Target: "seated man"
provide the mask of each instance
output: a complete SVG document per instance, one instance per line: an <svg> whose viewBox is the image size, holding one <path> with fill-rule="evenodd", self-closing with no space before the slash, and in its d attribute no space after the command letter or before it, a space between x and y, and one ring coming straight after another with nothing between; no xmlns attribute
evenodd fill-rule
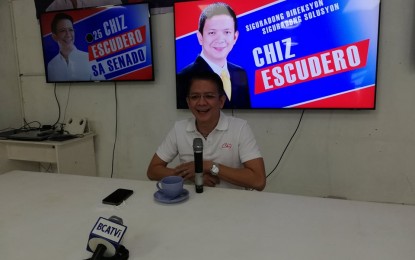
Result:
<svg viewBox="0 0 415 260"><path fill-rule="evenodd" d="M245 120L227 116L221 111L226 99L221 78L215 72L202 72L193 74L187 93L187 104L194 117L176 122L162 143L158 148L148 167L147 175L152 180L159 180L166 176L173 175L181 176L186 180L194 181L194 165L193 138L203 138L203 169L204 185L209 186L227 187L253 189L260 191L264 189L266 182L264 162L251 129ZM167 166L178 154L181 164L173 168Z"/></svg>

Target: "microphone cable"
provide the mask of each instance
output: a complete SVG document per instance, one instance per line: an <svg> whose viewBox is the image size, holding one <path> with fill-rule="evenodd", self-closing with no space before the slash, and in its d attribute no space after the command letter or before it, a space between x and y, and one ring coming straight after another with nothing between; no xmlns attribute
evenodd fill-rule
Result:
<svg viewBox="0 0 415 260"><path fill-rule="evenodd" d="M302 121L302 120L305 110L303 109L299 120L296 128L288 142L283 151L276 165L275 166L267 176L266 174L266 179L276 170L280 163L284 155L292 140L296 134Z"/></svg>

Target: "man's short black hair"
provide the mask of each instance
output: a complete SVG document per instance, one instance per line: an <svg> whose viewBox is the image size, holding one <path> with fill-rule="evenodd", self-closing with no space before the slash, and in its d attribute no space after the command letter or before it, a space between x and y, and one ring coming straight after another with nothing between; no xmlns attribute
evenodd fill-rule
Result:
<svg viewBox="0 0 415 260"><path fill-rule="evenodd" d="M211 4L204 9L201 14L199 20L199 31L203 36L203 31L206 20L216 15L222 15L222 14L231 16L233 18L234 22L234 28L235 32L238 31L237 26L237 20L236 15L232 8L227 4L222 2L218 2Z"/></svg>
<svg viewBox="0 0 415 260"><path fill-rule="evenodd" d="M57 34L57 25L59 21L64 20L70 20L73 25L73 18L69 15L65 13L59 13L54 16L54 17L51 24L51 29L53 34Z"/></svg>
<svg viewBox="0 0 415 260"><path fill-rule="evenodd" d="M206 80L212 82L217 88L218 92L220 95L224 95L225 94L222 80L219 75L212 71L203 71L199 72L196 72L191 74L186 94L189 95L191 86L192 85L194 81L201 80Z"/></svg>

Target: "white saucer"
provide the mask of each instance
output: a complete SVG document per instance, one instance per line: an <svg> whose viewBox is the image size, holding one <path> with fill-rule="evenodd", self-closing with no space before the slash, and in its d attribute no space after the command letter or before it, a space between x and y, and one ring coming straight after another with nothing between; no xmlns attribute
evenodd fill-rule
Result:
<svg viewBox="0 0 415 260"><path fill-rule="evenodd" d="M189 198L189 191L185 189L183 189L182 193L178 196L172 199L166 196L160 191L155 192L154 195L154 199L159 202L161 203L170 204L181 202Z"/></svg>

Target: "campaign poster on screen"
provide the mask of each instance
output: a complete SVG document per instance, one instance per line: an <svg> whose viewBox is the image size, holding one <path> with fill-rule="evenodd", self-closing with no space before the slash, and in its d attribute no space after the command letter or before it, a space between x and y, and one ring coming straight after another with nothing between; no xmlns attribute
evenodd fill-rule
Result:
<svg viewBox="0 0 415 260"><path fill-rule="evenodd" d="M375 109L378 35L380 0L374 0L285 0L275 1L265 0L247 1L229 0L223 2L229 5L236 13L239 36L227 58L228 61L241 67L246 71L249 85L250 108L300 108ZM186 67L195 62L202 50L197 37L198 24L201 11L215 1L191 1L174 4L176 63L176 75Z"/></svg>
<svg viewBox="0 0 415 260"><path fill-rule="evenodd" d="M42 13L40 18L42 37L42 41L47 82L107 81L153 80L153 68L149 10L147 4L128 4L130 5L109 6ZM59 33L52 33L52 22L55 17L62 14L70 16L73 20L73 29L65 28ZM65 63L63 46L72 40L77 52L71 52Z"/></svg>

